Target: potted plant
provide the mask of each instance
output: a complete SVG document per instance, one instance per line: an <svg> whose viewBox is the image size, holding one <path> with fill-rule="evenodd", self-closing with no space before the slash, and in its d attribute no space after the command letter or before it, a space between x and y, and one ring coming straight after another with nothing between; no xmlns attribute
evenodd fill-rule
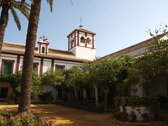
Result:
<svg viewBox="0 0 168 126"><path fill-rule="evenodd" d="M141 114L143 118L143 121L147 122L148 120L149 122L149 114L147 113L143 113Z"/></svg>
<svg viewBox="0 0 168 126"><path fill-rule="evenodd" d="M156 113L155 116L156 120L159 121L163 121L165 117L164 118L164 114L160 113Z"/></svg>
<svg viewBox="0 0 168 126"><path fill-rule="evenodd" d="M135 112L131 111L130 116L132 121L136 121L137 116L136 116Z"/></svg>
<svg viewBox="0 0 168 126"><path fill-rule="evenodd" d="M131 111L130 116L131 117L131 121L136 121L136 117L137 117L135 113L136 112Z"/></svg>
<svg viewBox="0 0 168 126"><path fill-rule="evenodd" d="M121 119L121 113L122 112L118 111L114 113L114 117L117 119Z"/></svg>
<svg viewBox="0 0 168 126"><path fill-rule="evenodd" d="M127 120L128 116L128 113L124 111L121 113L122 120Z"/></svg>

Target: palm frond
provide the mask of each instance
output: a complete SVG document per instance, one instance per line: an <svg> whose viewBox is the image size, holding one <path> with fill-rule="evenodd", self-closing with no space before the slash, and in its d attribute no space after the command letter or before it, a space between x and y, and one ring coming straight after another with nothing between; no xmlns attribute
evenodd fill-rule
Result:
<svg viewBox="0 0 168 126"><path fill-rule="evenodd" d="M16 9L20 10L20 11L29 21L30 11L28 11L24 8L18 8Z"/></svg>
<svg viewBox="0 0 168 126"><path fill-rule="evenodd" d="M15 8L26 8L28 12L29 11L32 10L30 9L31 5L26 2L23 3L22 6L20 6L21 2L15 2L14 5Z"/></svg>
<svg viewBox="0 0 168 126"><path fill-rule="evenodd" d="M22 4L24 5L20 6L19 7L20 3L21 2L17 2L17 4L16 2L14 7L20 11L27 19L29 19L30 13L30 5L27 3L26 2Z"/></svg>
<svg viewBox="0 0 168 126"><path fill-rule="evenodd" d="M21 0L20 6L22 6L25 2L27 0Z"/></svg>
<svg viewBox="0 0 168 126"><path fill-rule="evenodd" d="M52 13L53 5L53 0L47 0L47 4L48 2L50 6L50 10Z"/></svg>
<svg viewBox="0 0 168 126"><path fill-rule="evenodd" d="M23 7L21 8L23 8L30 12L31 9L30 8L28 5L23 5Z"/></svg>
<svg viewBox="0 0 168 126"><path fill-rule="evenodd" d="M21 30L21 26L19 18L16 12L13 7L10 9L12 14L14 18L14 20L16 24L18 29Z"/></svg>
<svg viewBox="0 0 168 126"><path fill-rule="evenodd" d="M72 6L73 6L73 2L74 1L70 0Z"/></svg>

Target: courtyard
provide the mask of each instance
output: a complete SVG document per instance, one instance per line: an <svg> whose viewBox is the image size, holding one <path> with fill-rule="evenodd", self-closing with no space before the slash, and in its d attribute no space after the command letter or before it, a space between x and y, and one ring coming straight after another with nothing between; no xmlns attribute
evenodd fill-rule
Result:
<svg viewBox="0 0 168 126"><path fill-rule="evenodd" d="M56 120L55 124L52 125L57 126L167 126L168 124L168 123L164 122L150 122L146 123L136 122L124 122L113 119L111 113L98 113L86 111L75 109L58 105L50 104L32 104L30 109L40 117L47 117L52 119L56 119ZM0 109L5 108L16 108L19 106L17 105L0 105Z"/></svg>

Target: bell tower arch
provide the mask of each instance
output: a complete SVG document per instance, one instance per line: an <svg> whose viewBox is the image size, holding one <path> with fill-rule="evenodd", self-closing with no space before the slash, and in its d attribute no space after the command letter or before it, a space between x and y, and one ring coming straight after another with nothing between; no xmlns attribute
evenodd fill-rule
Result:
<svg viewBox="0 0 168 126"><path fill-rule="evenodd" d="M95 41L95 35L97 35L93 32L89 31L85 29L84 30L82 25L80 25L78 29L75 29L67 36L68 40L68 51L71 51L76 57L77 58L85 59L90 60L94 60L96 56Z"/></svg>

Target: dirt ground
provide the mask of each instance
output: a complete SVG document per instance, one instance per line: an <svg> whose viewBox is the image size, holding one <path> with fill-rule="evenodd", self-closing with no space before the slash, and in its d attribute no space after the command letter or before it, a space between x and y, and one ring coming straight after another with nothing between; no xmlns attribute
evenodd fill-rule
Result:
<svg viewBox="0 0 168 126"><path fill-rule="evenodd" d="M30 106L33 112L37 113L37 116L42 117L48 117L57 120L54 126L168 126L168 123L163 122L159 122L151 123L153 122L145 123L140 123L126 122L118 121L112 118L112 114L110 113L97 113L80 110L62 106L51 104L34 104ZM3 108L16 108L19 106L17 105L0 105L0 109Z"/></svg>

